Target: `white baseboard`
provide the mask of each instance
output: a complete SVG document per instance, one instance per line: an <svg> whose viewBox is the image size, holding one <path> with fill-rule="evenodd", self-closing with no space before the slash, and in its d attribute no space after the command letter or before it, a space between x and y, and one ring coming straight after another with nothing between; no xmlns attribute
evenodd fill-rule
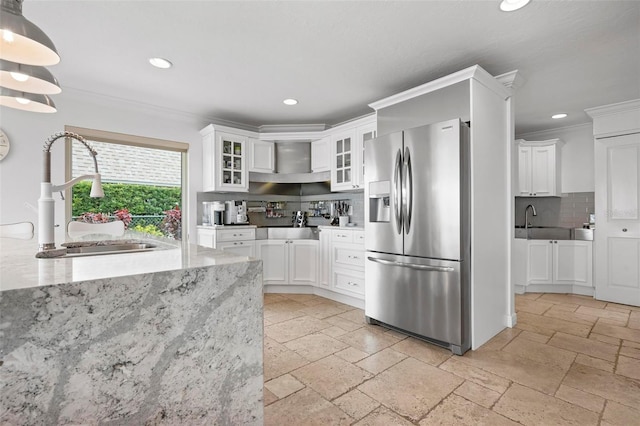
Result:
<svg viewBox="0 0 640 426"><path fill-rule="evenodd" d="M511 315L506 315L505 318L505 325L510 328L513 328L517 323L517 315L518 314L514 313Z"/></svg>
<svg viewBox="0 0 640 426"><path fill-rule="evenodd" d="M525 292L530 293L565 293L581 295L588 296L594 296L594 288L577 285L565 284L533 284L525 286Z"/></svg>
<svg viewBox="0 0 640 426"><path fill-rule="evenodd" d="M364 309L364 300L332 291L327 289L310 285L285 285L265 284L263 288L264 293L302 294L314 294L337 302L346 304L357 308Z"/></svg>

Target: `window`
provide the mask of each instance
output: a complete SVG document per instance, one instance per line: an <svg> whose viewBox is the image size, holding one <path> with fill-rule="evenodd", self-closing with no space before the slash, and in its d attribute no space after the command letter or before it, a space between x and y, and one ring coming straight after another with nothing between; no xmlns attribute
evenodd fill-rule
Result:
<svg viewBox="0 0 640 426"><path fill-rule="evenodd" d="M148 234L178 239L182 237L183 222L187 217L182 208L187 205L185 191L183 191L186 173L186 155L188 144L176 142L66 126L66 130L82 135L96 151L99 171L101 175L105 196L101 199L94 199L89 197L91 182L82 182L71 188L66 197L66 222L77 220L92 222L102 222L114 220L123 220L128 228ZM84 174L94 173L93 159L82 144L75 142L67 143L67 178L70 179Z"/></svg>

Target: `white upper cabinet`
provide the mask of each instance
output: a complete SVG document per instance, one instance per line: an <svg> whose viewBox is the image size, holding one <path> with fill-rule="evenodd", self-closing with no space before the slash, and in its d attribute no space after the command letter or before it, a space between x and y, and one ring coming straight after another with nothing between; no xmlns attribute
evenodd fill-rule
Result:
<svg viewBox="0 0 640 426"><path fill-rule="evenodd" d="M311 166L312 172L321 172L330 170L331 156L331 146L330 148L331 140L328 136L319 140L313 141L311 143Z"/></svg>
<svg viewBox="0 0 640 426"><path fill-rule="evenodd" d="M351 190L356 189L356 176L359 166L357 159L361 149L356 146L357 140L356 141L357 134L355 128L344 132L334 134L331 139L331 156L332 160L331 169L331 191Z"/></svg>
<svg viewBox="0 0 640 426"><path fill-rule="evenodd" d="M561 196L560 181L561 181L560 166L560 148L562 143L558 138L540 142L534 142L519 140L517 148L518 157L517 166L518 168L517 173L518 181L516 186L517 190L516 195L533 197L538 196Z"/></svg>
<svg viewBox="0 0 640 426"><path fill-rule="evenodd" d="M248 137L215 130L211 124L201 131L203 138L203 191L223 191L248 192L247 149Z"/></svg>
<svg viewBox="0 0 640 426"><path fill-rule="evenodd" d="M253 138L249 138L249 172L272 173L275 171L275 146L274 142L267 141L263 141Z"/></svg>
<svg viewBox="0 0 640 426"><path fill-rule="evenodd" d="M331 191L346 191L363 190L365 166L364 163L364 143L365 141L376 137L376 130L377 126L375 117L369 117L366 119L354 124L349 129L345 126L336 129L331 138Z"/></svg>

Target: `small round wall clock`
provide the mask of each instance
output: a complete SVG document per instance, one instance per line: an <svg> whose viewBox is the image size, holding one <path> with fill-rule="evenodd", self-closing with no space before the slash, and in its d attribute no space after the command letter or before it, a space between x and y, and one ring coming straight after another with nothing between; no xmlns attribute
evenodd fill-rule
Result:
<svg viewBox="0 0 640 426"><path fill-rule="evenodd" d="M10 149L10 142L6 134L0 129L0 161L6 157Z"/></svg>

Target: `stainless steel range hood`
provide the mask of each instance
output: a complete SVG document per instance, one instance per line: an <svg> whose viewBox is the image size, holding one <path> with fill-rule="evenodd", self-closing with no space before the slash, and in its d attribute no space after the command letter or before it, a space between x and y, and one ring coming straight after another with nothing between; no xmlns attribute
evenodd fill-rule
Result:
<svg viewBox="0 0 640 426"><path fill-rule="evenodd" d="M330 171L315 173L311 173L311 142L305 141L284 141L280 142L276 141L275 144L276 173L249 173L249 182L256 182L293 183L302 183L321 182L330 180Z"/></svg>

